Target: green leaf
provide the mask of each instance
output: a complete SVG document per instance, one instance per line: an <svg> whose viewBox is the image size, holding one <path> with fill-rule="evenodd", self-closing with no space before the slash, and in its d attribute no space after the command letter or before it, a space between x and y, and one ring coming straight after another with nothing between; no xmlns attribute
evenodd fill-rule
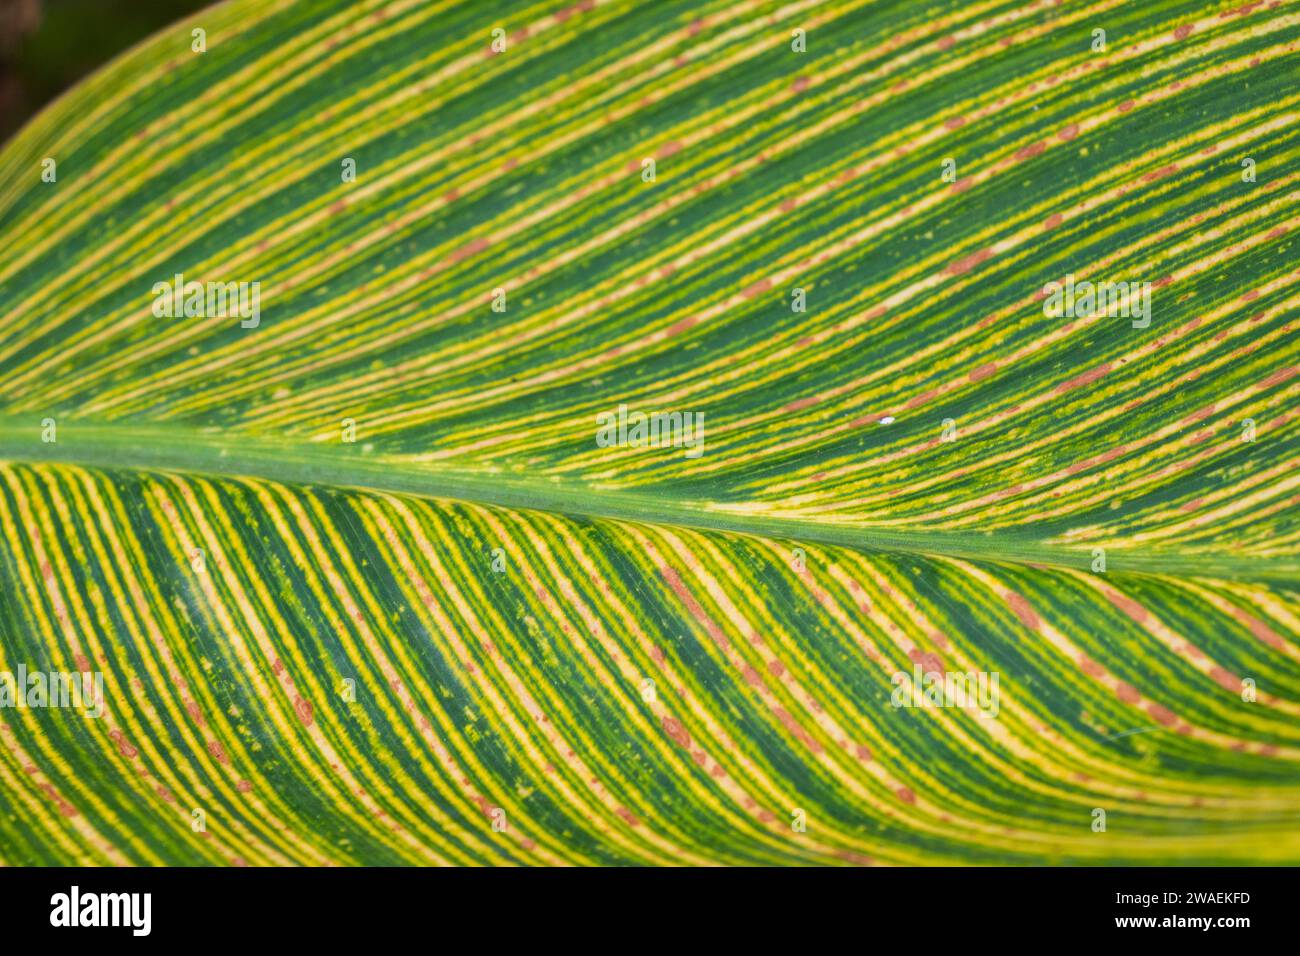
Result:
<svg viewBox="0 0 1300 956"><path fill-rule="evenodd" d="M235 0L165 30L64 96L0 153L0 672L0 861L15 864L1110 864L1300 862L1300 390L1295 253L1300 144L1294 69L1300 12L1286 5L917 3L816 0L300 3ZM102 675L102 705L36 706L18 670ZM1055 315L1052 289L1069 284L1134 283L1108 310ZM183 282L247 284L242 314L184 295ZM637 445L636 414L670 416L675 444Z"/></svg>

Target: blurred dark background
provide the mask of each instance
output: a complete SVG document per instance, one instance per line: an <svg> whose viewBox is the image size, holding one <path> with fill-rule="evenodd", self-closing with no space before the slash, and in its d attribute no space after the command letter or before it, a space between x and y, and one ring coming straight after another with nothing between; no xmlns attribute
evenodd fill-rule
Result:
<svg viewBox="0 0 1300 956"><path fill-rule="evenodd" d="M190 13L211 5L215 0L0 0L0 144L6 141L40 108L87 74L152 33Z"/></svg>

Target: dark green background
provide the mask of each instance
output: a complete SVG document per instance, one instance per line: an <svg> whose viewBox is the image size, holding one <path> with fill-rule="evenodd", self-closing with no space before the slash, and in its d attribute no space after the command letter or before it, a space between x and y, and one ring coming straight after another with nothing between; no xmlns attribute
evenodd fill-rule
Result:
<svg viewBox="0 0 1300 956"><path fill-rule="evenodd" d="M8 140L28 119L75 82L135 43L193 11L212 5L212 0L0 0L0 144Z"/></svg>

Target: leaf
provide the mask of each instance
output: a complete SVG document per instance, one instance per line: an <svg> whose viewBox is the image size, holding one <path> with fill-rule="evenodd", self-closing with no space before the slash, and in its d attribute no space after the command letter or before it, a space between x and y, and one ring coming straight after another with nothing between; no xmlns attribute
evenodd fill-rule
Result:
<svg viewBox="0 0 1300 956"><path fill-rule="evenodd" d="M20 671L101 673L103 709L13 706L0 723L0 859L9 864L999 864L1294 863L1300 860L1300 567L1295 248L1299 13L1287 6L910 4L849 2L248 2L214 7L152 38L70 92L0 151L0 642L14 705ZM1151 283L1148 314L1051 314L1052 285ZM248 283L243 314L160 309L171 283ZM601 444L638 413L682 415L672 448Z"/></svg>

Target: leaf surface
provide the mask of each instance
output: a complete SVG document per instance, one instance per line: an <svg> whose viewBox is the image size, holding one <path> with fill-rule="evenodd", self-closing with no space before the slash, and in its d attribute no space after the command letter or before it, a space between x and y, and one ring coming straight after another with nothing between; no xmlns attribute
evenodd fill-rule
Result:
<svg viewBox="0 0 1300 956"><path fill-rule="evenodd" d="M1294 5L787 2L235 2L165 30L65 95L0 152L0 669L103 673L104 716L29 706L0 713L0 860L20 864L792 864L1293 863L1300 859L1300 394L1296 255L1300 10ZM1075 281L1150 283L1149 325L1115 314L1047 315L1045 286ZM155 283L260 282L259 316L155 315ZM703 421L702 448L602 446L598 417L621 408ZM998 680L983 706L925 706L925 674Z"/></svg>

